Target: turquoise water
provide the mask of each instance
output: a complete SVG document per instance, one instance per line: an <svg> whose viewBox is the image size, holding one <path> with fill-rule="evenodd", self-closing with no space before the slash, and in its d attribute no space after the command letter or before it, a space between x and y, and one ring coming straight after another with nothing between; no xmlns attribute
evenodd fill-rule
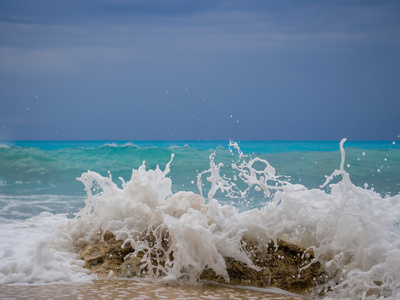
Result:
<svg viewBox="0 0 400 300"><path fill-rule="evenodd" d="M2 143L0 147L0 218L25 218L34 216L43 211L55 213L75 213L83 207L86 193L82 184L75 179L88 170L95 171L104 176L111 176L116 184L121 184L120 177L129 181L133 169L137 169L145 160L147 169L154 169L157 165L164 166L171 158L171 154L175 155L171 165L172 192L183 190L198 193L197 175L210 167L210 155L215 152L215 162L224 164L221 171L228 179L235 175L229 166L239 158L237 152L229 147L229 141L121 141L117 142L107 141L16 141ZM334 170L339 168L340 158L339 143L334 141L314 141L310 142L288 141L241 141L239 146L244 155L265 159L273 166L278 174L283 176L292 183L299 183L310 189L319 187L325 180L325 175L330 175ZM346 157L345 168L356 186L371 188L383 195L395 195L400 193L400 143L389 141L367 142L350 142L345 142ZM245 199L231 199L217 192L216 196L219 201L238 207L242 210L262 207L268 200L258 193L249 193Z"/></svg>
<svg viewBox="0 0 400 300"><path fill-rule="evenodd" d="M227 148L230 141L139 141L109 141L105 140L103 141L4 141L0 143L3 145L12 145L20 147L37 148L45 150L56 150L66 148L96 148L108 145L122 146L133 145L140 147L157 147L161 148L178 147L186 146L191 148L206 149L215 149L219 147ZM253 153L271 153L315 151L334 151L338 150L339 141L239 141L240 148L248 154ZM354 147L366 149L400 149L400 144L392 141L346 141L345 147Z"/></svg>

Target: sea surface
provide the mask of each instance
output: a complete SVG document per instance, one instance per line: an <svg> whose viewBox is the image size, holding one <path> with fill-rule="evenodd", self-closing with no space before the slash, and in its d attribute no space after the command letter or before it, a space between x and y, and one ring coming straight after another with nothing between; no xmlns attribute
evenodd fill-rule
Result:
<svg viewBox="0 0 400 300"><path fill-rule="evenodd" d="M77 249L83 244L96 239L101 232L111 231L119 238L137 247L150 247L140 240L140 235L150 231L155 234L166 229L174 237L173 246L180 259L171 262L170 266L154 273L154 281L163 273L164 283L176 284L183 276L197 286L200 272L207 266L228 280L222 257L230 256L246 262L246 255L238 245L243 237L264 243L282 238L314 251L316 258L331 277L327 284L309 296L333 298L400 299L400 141L359 142L342 140L301 142L293 141L10 141L0 142L0 295L10 297L19 290L15 286L33 287L45 285L50 292L51 287L88 284L99 286L98 278L86 271L77 256ZM139 284L141 291L149 282ZM209 287L210 295L216 291Z"/></svg>

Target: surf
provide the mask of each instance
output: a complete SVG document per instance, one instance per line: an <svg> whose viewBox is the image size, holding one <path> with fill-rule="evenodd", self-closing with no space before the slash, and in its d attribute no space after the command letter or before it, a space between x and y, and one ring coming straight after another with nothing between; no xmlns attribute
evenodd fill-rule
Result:
<svg viewBox="0 0 400 300"><path fill-rule="evenodd" d="M170 246L164 256L164 266L159 265L149 274L155 276L162 275L171 280L187 277L194 281L198 280L202 271L209 268L229 282L223 257L231 257L255 268L240 244L243 239L254 241L262 245L272 241L276 244L279 238L307 249L312 249L315 257L310 264L319 262L329 278L326 283L318 288L328 294L351 297L370 293L381 296L393 296L399 292L400 272L400 237L398 225L400 218L400 196L383 197L374 191L352 185L349 174L344 170L345 153L342 140L340 144L341 158L340 165L319 189L308 189L303 185L291 183L276 176L275 170L267 161L257 158L249 158L242 153L237 144L232 143L230 147L239 152L239 160L230 166L239 173L233 180L220 175L220 168L224 165L215 163L214 156L210 155L210 169L199 174L200 195L188 192L171 193L172 181L167 177L173 156L164 169L146 170L144 162L137 170L133 170L131 179L126 182L122 179L122 187L118 187L110 177L104 177L94 172L84 173L79 179L85 186L88 196L85 208L74 219L69 221L64 231L71 236L75 247L101 237L107 231L113 233L117 240L122 240L138 252L151 253L155 249L161 249L162 237L168 231ZM264 207L243 212L230 205L221 205L214 197L217 190L229 197L245 198L250 188L271 199ZM210 185L207 204L201 193L201 179L204 174ZM153 257L149 256L143 260L144 266L150 271ZM151 245L145 242L145 238L150 232L156 240ZM245 190L238 190L237 179L248 186ZM339 182L330 183L336 177L340 177ZM325 186L329 187L329 193L322 190ZM172 250L174 259L169 260Z"/></svg>
<svg viewBox="0 0 400 300"><path fill-rule="evenodd" d="M23 235L29 224L49 224L42 228L40 242L28 244L29 254L13 249L12 245L3 248L0 270L2 283L39 282L37 278L51 278L52 271L57 272L69 262L65 277L52 277L58 281L89 280L93 278L78 258L79 249L92 242L104 240L105 234L110 233L125 246L135 250L124 258L140 257L141 270L147 270L147 276L172 282L184 279L197 283L205 269L209 269L229 283L225 258L232 258L257 271L242 241L252 241L262 248L272 243L277 246L281 239L313 253L313 257L298 273L318 263L326 276L326 280L314 288L314 297L322 293L327 297L362 298L397 297L400 292L400 235L399 231L400 213L400 195L383 195L366 186L362 187L354 185L347 170L344 146L345 140L340 143L340 165L316 188L309 188L299 183L293 183L289 176L280 175L273 164L266 159L245 154L237 143L230 142L230 151L221 156L212 151L208 151L208 167L198 172L196 180L189 181L190 191L174 188L171 173L176 154L170 149L163 158L166 162L164 169L157 166L149 168L146 161L131 171L130 178L114 180L111 171L105 176L93 171L84 172L77 180L86 188L86 198L84 206L71 220L62 215L42 214L39 219L32 219L22 222L21 243L26 243L30 238ZM15 230L16 222L2 226L3 239L11 239L6 233L8 225ZM27 256L27 269L16 263L18 256ZM255 199L263 199L256 207L250 208ZM28 270L34 273L48 275L35 277Z"/></svg>

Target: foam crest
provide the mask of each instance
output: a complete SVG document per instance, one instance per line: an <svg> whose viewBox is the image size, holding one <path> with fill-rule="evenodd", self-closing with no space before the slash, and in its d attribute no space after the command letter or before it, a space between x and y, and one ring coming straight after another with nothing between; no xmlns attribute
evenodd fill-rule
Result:
<svg viewBox="0 0 400 300"><path fill-rule="evenodd" d="M158 167L154 170L146 170L144 162L138 170L133 170L131 179L127 182L122 181L122 188L113 182L111 177L104 177L94 172L87 172L77 179L84 183L88 196L85 208L72 220L60 228L66 241L71 241L74 246L78 248L87 243L98 239L107 232L113 233L117 239L124 241L124 245L129 244L135 251L132 256L143 253L142 266L152 276L165 275L167 280L175 280L183 277L196 282L203 271L209 268L229 281L224 258L228 256L237 258L255 268L243 251L240 243L243 230L233 230L225 220L228 214L238 214L234 207L223 208L215 200L206 205L204 198L191 192L179 192L172 195L170 179L165 176L169 173L170 160L163 172ZM158 262L155 267L153 263L154 259Z"/></svg>
<svg viewBox="0 0 400 300"><path fill-rule="evenodd" d="M11 146L2 142L0 142L0 149L10 149L11 147Z"/></svg>
<svg viewBox="0 0 400 300"><path fill-rule="evenodd" d="M221 174L221 169L225 165L222 163L215 164L215 153L213 153L209 156L210 162L210 168L198 174L197 179L197 184L201 197L202 195L203 186L202 177L206 174L210 175L205 179L211 183L208 194L208 199L212 200L218 190L222 193L225 193L227 198L234 199L243 199L247 197L252 187L258 192L263 191L265 199L266 198L271 195L270 190L276 190L278 185L286 184L286 182L279 180L279 176L276 176L274 169L267 160L258 157L246 159L249 157L243 154L236 142L230 141L229 146L233 156L235 150L239 156L238 161L231 163L231 170L239 175L234 174L233 179ZM237 181L243 183L238 185ZM269 185L272 181L273 185Z"/></svg>
<svg viewBox="0 0 400 300"><path fill-rule="evenodd" d="M329 292L336 297L345 297L356 298L363 294L373 297L385 296L386 297L400 295L400 263L397 259L400 254L400 234L398 226L400 218L400 195L382 198L379 194L353 185L348 174L343 169L344 157L343 140L341 144L342 156L340 170L334 172L328 179L326 184L336 176L342 176L341 182L329 185L330 193L315 189L311 190L296 188L288 184L276 192L272 202L268 204L256 215L263 214L264 218L258 216L259 228L253 231L261 233L265 227L265 234L271 238L281 238L288 241L313 250L315 254L315 261L319 261L329 275L330 279L326 285L319 287Z"/></svg>
<svg viewBox="0 0 400 300"><path fill-rule="evenodd" d="M113 182L111 175L108 177L104 177L95 172L89 171L84 173L77 179L83 183L88 196L85 207L77 214L75 219L69 222L67 228L67 235L71 235L72 240L74 245L80 245L85 242L92 241L101 233L108 231L113 232L125 230L128 236L139 236L149 228L159 223L160 213L156 211L156 207L160 206L167 196L171 195L171 180L165 176L169 173L169 162L163 172L158 167L154 170L146 170L145 163L136 170L132 170L132 178L126 183L121 177L122 185L121 189Z"/></svg>

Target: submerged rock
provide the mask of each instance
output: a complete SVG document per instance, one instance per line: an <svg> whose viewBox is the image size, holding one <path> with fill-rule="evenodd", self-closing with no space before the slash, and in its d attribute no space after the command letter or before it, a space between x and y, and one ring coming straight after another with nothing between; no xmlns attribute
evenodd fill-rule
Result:
<svg viewBox="0 0 400 300"><path fill-rule="evenodd" d="M225 258L226 267L230 281L229 283L235 285L246 285L262 287L277 287L291 292L302 293L309 291L318 284L324 281L326 277L321 270L320 263L312 263L313 256L311 252L305 252L305 250L295 245L278 240L277 244L271 242L267 245L260 245L252 241L242 241L242 247L252 261L256 269L232 258L228 257ZM107 232L103 235L102 239L86 245L81 249L80 256L85 262L85 267L92 272L104 277L109 276L125 278L140 277L148 276L148 270L143 265L142 259L145 253L141 252L136 253L134 249L128 244L124 245L123 241L118 241L112 233ZM206 268L200 276L199 280L214 280L222 283L226 283L223 277L216 275L214 271ZM152 265L156 266L159 264L163 265L163 261L154 260Z"/></svg>

